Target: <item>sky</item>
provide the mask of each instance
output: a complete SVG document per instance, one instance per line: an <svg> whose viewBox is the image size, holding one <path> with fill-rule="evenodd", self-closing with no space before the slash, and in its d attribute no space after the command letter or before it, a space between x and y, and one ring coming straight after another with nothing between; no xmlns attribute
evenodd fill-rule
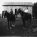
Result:
<svg viewBox="0 0 37 37"><path fill-rule="evenodd" d="M3 7L2 6L4 2L29 2L36 3L37 1L37 0L0 0L0 14L2 14Z"/></svg>

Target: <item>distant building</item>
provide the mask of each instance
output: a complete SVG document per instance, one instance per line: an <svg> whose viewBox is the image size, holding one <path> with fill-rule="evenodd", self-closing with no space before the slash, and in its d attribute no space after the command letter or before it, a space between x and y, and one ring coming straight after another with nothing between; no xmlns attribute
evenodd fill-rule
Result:
<svg viewBox="0 0 37 37"><path fill-rule="evenodd" d="M15 9L19 9L20 8L24 11L28 13L32 14L32 8L33 4L30 2L5 2L3 5L5 11L6 9L9 13L11 8L12 9L14 14L15 14Z"/></svg>

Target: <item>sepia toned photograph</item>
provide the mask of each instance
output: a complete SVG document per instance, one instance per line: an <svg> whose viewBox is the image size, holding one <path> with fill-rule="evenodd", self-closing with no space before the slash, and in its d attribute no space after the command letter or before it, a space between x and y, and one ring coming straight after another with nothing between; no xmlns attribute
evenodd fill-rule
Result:
<svg viewBox="0 0 37 37"><path fill-rule="evenodd" d="M6 36L19 37L37 37L37 2L4 2L2 3L4 4L0 3L0 36Z"/></svg>

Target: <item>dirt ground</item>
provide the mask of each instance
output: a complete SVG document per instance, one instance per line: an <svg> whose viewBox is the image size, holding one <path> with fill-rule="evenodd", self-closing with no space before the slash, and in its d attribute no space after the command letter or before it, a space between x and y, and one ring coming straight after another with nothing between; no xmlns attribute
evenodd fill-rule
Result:
<svg viewBox="0 0 37 37"><path fill-rule="evenodd" d="M37 32L28 32L31 30L27 31L26 27L25 30L22 25L23 23L21 20L17 21L16 22L17 25L16 25L14 29L11 30L11 32L9 32L8 27L7 19L4 19L0 18L0 36L28 36L37 35ZM33 24L35 25L34 22ZM36 22L36 24L37 24L37 23Z"/></svg>

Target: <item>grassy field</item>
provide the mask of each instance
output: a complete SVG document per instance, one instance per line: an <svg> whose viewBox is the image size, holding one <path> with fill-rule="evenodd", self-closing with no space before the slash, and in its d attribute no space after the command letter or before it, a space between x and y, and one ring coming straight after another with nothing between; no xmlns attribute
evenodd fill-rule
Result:
<svg viewBox="0 0 37 37"><path fill-rule="evenodd" d="M23 29L23 25L22 27L23 23L21 18L17 19L19 18L15 19L17 20L15 24L16 24L15 28L13 30L12 29L10 33L8 30L8 26L7 19L1 19L0 17L0 36L23 36L27 35L25 36L32 35L30 36L35 35L37 35L37 32L32 33L34 32L30 32L25 29ZM33 20L32 23L33 26L37 26L37 21L35 20Z"/></svg>

